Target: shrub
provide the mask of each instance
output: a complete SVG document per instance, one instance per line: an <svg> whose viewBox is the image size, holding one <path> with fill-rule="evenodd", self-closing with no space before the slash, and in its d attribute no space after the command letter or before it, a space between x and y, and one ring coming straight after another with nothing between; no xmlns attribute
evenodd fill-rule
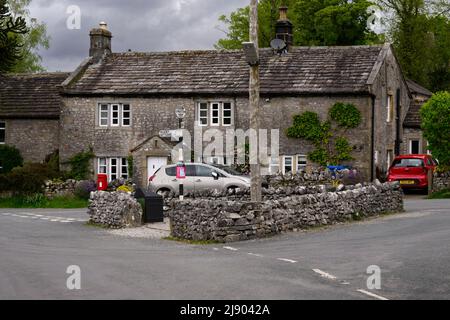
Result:
<svg viewBox="0 0 450 320"><path fill-rule="evenodd" d="M0 173L6 173L10 172L13 168L17 167L22 166L23 162L23 159L18 149L12 146L4 145L0 145L0 162L2 166L2 169L0 169Z"/></svg>
<svg viewBox="0 0 450 320"><path fill-rule="evenodd" d="M121 185L123 186L118 187L116 191L121 192L129 193L133 192L133 188L129 186L125 185Z"/></svg>
<svg viewBox="0 0 450 320"><path fill-rule="evenodd" d="M97 190L96 184L95 182L90 180L85 180L87 181L82 181L78 182L75 188L75 196L76 196L81 199L89 199L90 197L90 193Z"/></svg>
<svg viewBox="0 0 450 320"><path fill-rule="evenodd" d="M450 92L439 92L434 94L430 100L422 106L420 113L422 121L422 127L424 136L428 141L429 147L434 157L438 158L440 166L450 166L450 118Z"/></svg>
<svg viewBox="0 0 450 320"><path fill-rule="evenodd" d="M93 157L95 157L94 153L93 152L91 148L87 151L78 153L68 160L71 166L71 170L69 176L74 179L79 180L83 180L88 178L90 172L89 167L90 169L90 162Z"/></svg>

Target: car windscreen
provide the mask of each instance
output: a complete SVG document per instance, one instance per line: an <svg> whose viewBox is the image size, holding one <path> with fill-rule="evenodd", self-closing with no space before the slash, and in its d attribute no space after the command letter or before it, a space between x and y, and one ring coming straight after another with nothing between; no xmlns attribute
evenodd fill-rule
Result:
<svg viewBox="0 0 450 320"><path fill-rule="evenodd" d="M425 164L424 163L422 159L410 158L405 158L401 159L396 159L394 162L393 166L396 167L421 167Z"/></svg>

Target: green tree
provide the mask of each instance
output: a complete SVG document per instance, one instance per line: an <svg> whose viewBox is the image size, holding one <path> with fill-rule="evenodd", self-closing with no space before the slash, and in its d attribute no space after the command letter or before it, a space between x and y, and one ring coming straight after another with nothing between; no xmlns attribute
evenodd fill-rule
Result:
<svg viewBox="0 0 450 320"><path fill-rule="evenodd" d="M434 156L439 160L440 166L446 167L450 169L450 92L445 91L434 94L432 97L427 103L422 106L421 111L422 126L424 137L428 140L429 148Z"/></svg>
<svg viewBox="0 0 450 320"><path fill-rule="evenodd" d="M23 48L21 40L19 36L26 34L27 31L25 19L20 17L14 18L11 14L10 9L6 1L7 0L0 0L0 73L9 72L13 67L22 57L22 48Z"/></svg>
<svg viewBox="0 0 450 320"><path fill-rule="evenodd" d="M389 26L389 34L392 39L396 53L405 75L433 91L445 89L448 89L450 85L450 24L449 20L450 6L450 2L439 0L379 0L378 3L387 13L391 13L394 17Z"/></svg>
<svg viewBox="0 0 450 320"><path fill-rule="evenodd" d="M39 54L39 49L49 49L50 38L47 34L47 29L45 24L30 16L30 13L28 8L32 0L6 0L9 6L13 17L20 17L27 21L29 32L19 35L19 41L23 44L21 48L21 58L15 64L11 70L11 72L21 73L22 72L36 72L45 71L45 68L41 64L42 58Z"/></svg>
<svg viewBox="0 0 450 320"><path fill-rule="evenodd" d="M18 167L23 165L23 159L18 149L12 146L4 145L0 145L0 162L1 166L0 173L6 173L10 172L13 168Z"/></svg>
<svg viewBox="0 0 450 320"><path fill-rule="evenodd" d="M370 1L362 0L347 1L349 0L300 0L295 2L293 9L293 21L295 28L295 34L296 44L301 45L319 46L320 45L357 45L380 42L378 36L367 28L367 22L370 15L367 8L374 4Z"/></svg>
<svg viewBox="0 0 450 320"><path fill-rule="evenodd" d="M366 9L374 3L366 0L286 0L260 0L259 5L259 47L270 47L270 42L275 36L275 26L279 17L278 8L283 4L289 6L288 16L294 25L294 45L348 45L378 42L378 37L366 27L369 14ZM218 41L215 48L224 49L242 49L242 43L249 40L249 23L248 18L249 8L241 8L227 16L222 16L218 19L227 26L226 37Z"/></svg>

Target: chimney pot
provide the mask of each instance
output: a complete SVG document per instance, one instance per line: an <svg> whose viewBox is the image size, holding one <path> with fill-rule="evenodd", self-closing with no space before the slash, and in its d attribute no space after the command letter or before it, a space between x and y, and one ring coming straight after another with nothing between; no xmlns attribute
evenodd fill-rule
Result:
<svg viewBox="0 0 450 320"><path fill-rule="evenodd" d="M112 36L111 32L107 28L107 23L102 21L99 25L99 28L95 28L90 31L90 45L89 56L94 58L94 62L98 62L105 54L109 54L112 52L111 47L111 40Z"/></svg>
<svg viewBox="0 0 450 320"><path fill-rule="evenodd" d="M293 46L293 25L287 16L288 8L289 7L283 6L279 8L280 13L280 17L276 24L276 38L279 39L283 40L285 42L287 46L287 50L289 50L289 48Z"/></svg>

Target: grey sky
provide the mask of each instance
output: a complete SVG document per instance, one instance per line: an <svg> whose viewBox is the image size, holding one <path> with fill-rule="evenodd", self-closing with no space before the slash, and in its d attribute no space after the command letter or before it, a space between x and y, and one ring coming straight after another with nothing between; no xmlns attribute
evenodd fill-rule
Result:
<svg viewBox="0 0 450 320"><path fill-rule="evenodd" d="M210 49L219 38L225 34L216 27L219 26L218 17L222 14L226 14L248 4L250 0L99 0L33 0L30 8L31 16L46 23L48 28L48 34L52 37L50 50L42 50L43 64L49 71L71 71L88 55L89 43L89 30L98 25L99 21L107 21L109 30L113 33L112 47L114 52L121 52L130 49L134 51L163 51L193 49ZM66 26L66 22L69 16L66 12L69 5L78 5L81 10L81 30L69 30Z"/></svg>

